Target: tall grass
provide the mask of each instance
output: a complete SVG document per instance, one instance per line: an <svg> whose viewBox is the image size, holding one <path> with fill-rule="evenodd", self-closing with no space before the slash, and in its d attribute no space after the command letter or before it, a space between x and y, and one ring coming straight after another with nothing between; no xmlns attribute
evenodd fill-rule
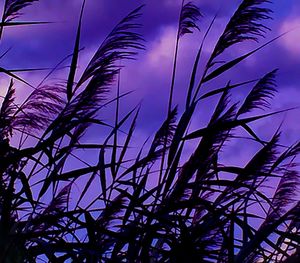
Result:
<svg viewBox="0 0 300 263"><path fill-rule="evenodd" d="M220 62L221 55L243 41L258 41L268 30L263 21L272 17L267 0L243 0L230 19L203 68L199 66L204 46L214 24L215 17L206 31L198 21L202 16L197 6L190 2L182 2L175 44L173 70L165 120L153 135L132 155L131 147L135 128L138 124L139 106L123 115L120 111L120 104L127 93L122 93L119 78L121 70L120 61L135 58L139 51L144 49L144 39L138 32L142 6L134 10L118 23L104 40L81 75L77 71L80 52L81 23L84 18L84 0L82 7L68 75L65 83L44 84L34 87L13 72L5 69L0 70L12 78L2 102L0 113L0 216L0 262L126 262L299 262L299 236L300 204L297 200L299 180L296 158L300 150L300 142L284 148L279 142L281 133L279 128L268 141L264 141L251 127L252 123L269 118L282 112L268 112L257 116L258 109L267 109L276 90L276 69L250 80L240 83L227 79L224 74L261 49L268 47L272 40L239 57ZM185 35L199 28L204 31L190 77L184 109L181 113L173 102L173 98L176 87L176 67L180 52L180 42L184 41ZM243 143L245 139L250 139L258 145L259 149L244 166L232 166L222 163L222 158L228 151L226 145L229 140ZM1 38L6 27L20 25L16 21L22 9L36 1L22 0L5 0L1 26ZM213 97L218 99L207 124L192 131L188 128L200 111L202 102ZM15 86L16 80L34 88L30 95L20 104L16 103ZM90 128L108 132L102 141L92 144L85 143L84 136ZM241 103L235 102L232 93L244 85L252 88ZM115 117L109 124L101 119L101 113L106 106L115 111ZM205 85L216 80L222 80L225 86L208 91ZM117 97L107 100L107 94L117 82ZM97 153L96 163L88 162L78 156L83 154L93 156ZM247 132L248 138L242 138L235 135L240 130ZM19 141L16 146L12 138Z"/></svg>

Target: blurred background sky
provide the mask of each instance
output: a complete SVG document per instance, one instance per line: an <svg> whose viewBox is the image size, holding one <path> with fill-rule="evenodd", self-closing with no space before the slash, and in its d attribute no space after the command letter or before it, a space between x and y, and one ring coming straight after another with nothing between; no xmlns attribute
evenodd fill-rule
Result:
<svg viewBox="0 0 300 263"><path fill-rule="evenodd" d="M118 21L141 4L146 4L143 10L143 15L140 20L143 25L141 31L146 41L146 50L140 53L136 61L124 62L125 67L121 74L121 92L133 90L132 94L121 102L122 111L126 112L142 101L142 106L135 137L140 141L154 133L166 116L168 95L171 79L172 66L177 24L180 10L181 0L150 0L146 1L100 0L87 0L83 22L81 47L85 49L80 54L79 66L82 71L104 38ZM53 24L13 28L6 28L0 48L2 53L11 48L9 52L0 62L2 67L9 69L40 67L44 68L53 67L66 56L72 53L79 14L82 0L42 0L23 10L24 14L17 20L22 21L49 21ZM268 32L265 39L260 39L261 44L286 31L292 31L256 54L218 80L203 87L202 92L221 87L230 80L234 83L257 78L274 69L279 68L277 80L279 92L276 96L272 105L272 110L284 109L300 105L300 0L274 0L272 4L267 5L274 11L273 18L265 23L273 30ZM218 12L217 20L205 46L204 51L203 63L212 49L218 36L223 30L228 20L241 1L235 0L194 0L203 14L203 18L198 22L201 32L185 36L180 43L179 62L176 79L174 104L183 102L196 52L203 35L213 16ZM296 110L274 117L255 123L254 128L264 139L268 139L276 130L284 118L282 143L289 144L300 138L300 110ZM258 43L248 43L234 46L226 51L225 58L232 58L245 53L250 49L257 47ZM246 159L252 150L251 146L241 150L240 145L233 143L229 152L226 157L229 161L237 160L236 156ZM191 129L198 127L207 121L213 100L201 104L196 122L192 124ZM38 84L48 72L20 73L23 78L34 85ZM69 69L65 68L58 71L49 79L48 83L65 80ZM243 100L243 96L248 92L250 87L245 87L234 91L232 98L234 102ZM21 101L27 95L31 88L19 85L18 94ZM6 77L0 76L1 96L5 93L8 81ZM95 131L88 135L88 139L93 140L99 138L99 134ZM108 120L114 111L109 110L101 117ZM116 94L116 87L114 84L111 88L111 98Z"/></svg>

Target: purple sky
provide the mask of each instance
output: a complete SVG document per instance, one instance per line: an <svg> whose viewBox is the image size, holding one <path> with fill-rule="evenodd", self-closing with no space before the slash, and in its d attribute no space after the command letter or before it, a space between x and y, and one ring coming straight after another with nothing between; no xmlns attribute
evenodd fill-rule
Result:
<svg viewBox="0 0 300 263"><path fill-rule="evenodd" d="M136 137L145 138L153 133L159 126L166 114L168 93L171 79L172 57L174 48L177 22L181 0L159 0L137 1L107 0L88 0L84 16L82 44L85 48L80 57L80 68L83 69L103 39L117 22L141 3L146 3L141 21L144 25L142 32L146 41L146 51L141 52L137 61L126 63L127 68L122 71L122 91L134 90L135 92L123 101L122 108L125 112L142 100L142 110L137 129ZM1 49L3 53L7 48L12 47L11 51L1 61L1 66L7 68L52 67L67 55L72 53L73 45L81 3L81 0L42 0L24 10L24 15L18 20L43 21L54 21L51 25L11 28L5 30ZM295 29L287 35L250 58L236 69L229 71L223 79L216 83L217 87L225 84L230 79L234 82L256 78L275 68L279 68L278 83L279 92L276 97L272 106L273 110L287 108L300 105L300 0L275 0L270 6L274 11L274 20L265 23L273 30L267 34L267 39L261 39L261 43L285 31ZM175 91L175 102L180 103L185 96L186 88L195 54L205 30L213 15L219 10L219 15L214 28L204 49L206 56L212 48L218 33L221 33L229 17L234 11L240 1L234 0L200 0L195 1L204 15L199 24L202 32L192 35L185 36L181 44ZM283 143L291 143L298 139L300 132L299 109L285 115ZM265 120L254 125L255 129L266 139L276 130L284 115ZM254 48L257 44L236 45L226 52L226 58L235 57L246 52L248 48ZM42 79L46 72L20 75L30 82L36 85ZM199 112L199 119L200 125L206 118L211 101L203 103ZM245 88L234 92L233 99L238 101L243 99L243 95L247 93L249 89ZM52 78L52 82L58 79L67 79L67 69L57 72ZM23 98L30 88L20 85L19 96ZM238 145L231 145L233 157L240 151ZM252 147L240 154L246 157ZM0 84L5 87L8 80L2 79ZM116 92L112 86L112 95ZM3 87L0 93L5 93ZM230 152L227 158L231 159ZM92 133L91 138L97 134Z"/></svg>

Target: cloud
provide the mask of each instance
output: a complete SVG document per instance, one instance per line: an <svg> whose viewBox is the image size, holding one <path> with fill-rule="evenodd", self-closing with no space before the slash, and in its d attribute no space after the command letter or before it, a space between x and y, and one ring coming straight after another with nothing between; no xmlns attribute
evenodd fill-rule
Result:
<svg viewBox="0 0 300 263"><path fill-rule="evenodd" d="M281 33L288 32L288 34L283 37L282 37L280 42L283 47L288 50L291 54L295 55L299 55L299 60L300 58L300 18L290 18L285 21L281 24L280 31Z"/></svg>
<svg viewBox="0 0 300 263"><path fill-rule="evenodd" d="M183 1L177 0L179 1L171 0L165 0L165 4L166 6L175 7L179 7L180 9L181 3Z"/></svg>
<svg viewBox="0 0 300 263"><path fill-rule="evenodd" d="M169 66L172 62L174 51L175 42L176 36L176 28L171 26L170 26L162 28L162 33L161 33L158 38L155 39L151 44L150 50L149 50L147 58L147 63L148 61L149 65L155 68L169 68Z"/></svg>
<svg viewBox="0 0 300 263"><path fill-rule="evenodd" d="M160 32L156 38L151 41L148 45L148 49L146 61L147 65L152 69L167 70L169 71L172 67L173 63L175 47L177 31L177 28L174 26L166 26L161 28ZM201 39L201 34L194 32L194 34L188 35L181 39L179 45L178 64L178 71L185 69L189 65L193 63L194 59L199 47ZM164 71L159 73L165 73Z"/></svg>

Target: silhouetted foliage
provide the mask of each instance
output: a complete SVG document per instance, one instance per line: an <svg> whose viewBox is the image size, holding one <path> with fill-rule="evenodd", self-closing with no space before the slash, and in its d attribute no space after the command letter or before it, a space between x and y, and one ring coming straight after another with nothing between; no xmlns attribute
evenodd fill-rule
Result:
<svg viewBox="0 0 300 263"><path fill-rule="evenodd" d="M81 25L84 18L84 0L82 7L68 76L65 83L45 84L34 87L7 69L0 70L12 79L3 98L0 111L0 262L128 262L281 262L290 263L299 261L300 203L297 199L299 182L296 158L300 150L300 142L284 149L280 143L280 130L276 131L269 141L265 141L250 128L253 122L269 118L286 110L257 115L258 109L267 110L276 91L276 69L254 80L234 84L222 75L272 41L246 54L213 69L219 62L215 60L228 48L238 43L263 37L267 28L262 21L270 18L271 10L263 6L270 1L262 0L244 0L232 16L203 69L198 66L206 39L214 23L215 17L204 34L196 57L187 91L186 105L181 113L173 103L173 93L176 86L176 68L179 51L179 40L183 41L186 34L198 29L198 19L202 16L197 6L190 2L182 3L177 34L174 38L176 45L167 112L164 121L154 134L137 150L131 147L135 128L138 124L139 106L122 115L119 109L122 99L130 93L122 93L118 77L121 71L120 60L134 59L144 47L143 37L138 33L142 6L137 8L120 21L104 40L81 75L77 71L80 48ZM221 162L228 142L236 140L240 143L249 138L259 145L259 149L244 166L231 166ZM4 4L1 32L20 15L21 10L36 1L6 0ZM191 131L190 124L199 113L200 102L214 96L219 98L206 125ZM84 132L94 127L101 130L106 137L99 143L84 143ZM21 104L16 102L16 80L34 89ZM115 118L111 124L101 120L99 113L107 106L115 107ZM231 92L243 86L251 88L249 93L242 102L235 102ZM204 83L220 78L226 83L223 87L209 90L203 88ZM78 156L78 152L97 155L96 163L85 161ZM109 101L107 95L117 81L117 97ZM233 134L239 129L245 130L250 137L240 138Z"/></svg>

